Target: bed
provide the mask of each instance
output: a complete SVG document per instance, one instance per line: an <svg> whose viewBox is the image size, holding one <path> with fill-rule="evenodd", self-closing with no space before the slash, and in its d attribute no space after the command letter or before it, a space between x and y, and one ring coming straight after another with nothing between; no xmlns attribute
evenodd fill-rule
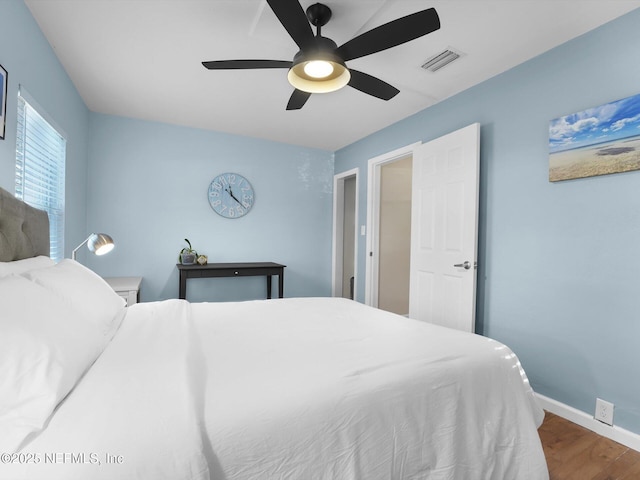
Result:
<svg viewBox="0 0 640 480"><path fill-rule="evenodd" d="M0 190L0 455L0 479L160 479L183 480L316 479L384 480L451 479L549 479L537 429L544 417L517 357L503 344L480 336L459 332L394 315L341 298L291 298L242 302L196 303L173 299L126 306L99 276L71 259L54 264L48 257L47 218Z"/></svg>

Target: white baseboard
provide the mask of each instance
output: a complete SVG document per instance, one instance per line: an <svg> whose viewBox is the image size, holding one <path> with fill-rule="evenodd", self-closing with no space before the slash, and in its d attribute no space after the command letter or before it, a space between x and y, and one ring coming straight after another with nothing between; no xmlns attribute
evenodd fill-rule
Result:
<svg viewBox="0 0 640 480"><path fill-rule="evenodd" d="M594 432L600 435L640 452L640 435L616 426L609 426L595 419L593 416L567 405L540 394L536 394L540 405L546 410Z"/></svg>

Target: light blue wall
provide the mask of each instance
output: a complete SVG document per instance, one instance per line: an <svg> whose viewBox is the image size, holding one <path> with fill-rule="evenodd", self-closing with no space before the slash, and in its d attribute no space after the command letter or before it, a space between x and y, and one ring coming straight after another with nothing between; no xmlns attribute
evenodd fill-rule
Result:
<svg viewBox="0 0 640 480"><path fill-rule="evenodd" d="M143 275L142 299L146 301L178 297L177 256L187 237L198 252L207 254L210 262L239 262L270 261L285 264L285 296L330 296L333 157L331 152L288 145L240 136L91 113L88 195L88 230L110 233L118 243L116 249L106 257L95 257L83 254L83 261L104 276ZM225 219L216 214L209 205L207 197L208 186L215 175L229 171L241 174L248 178L255 190L255 205L250 213L238 219ZM194 301L239 300L264 297L266 290L264 277L188 280L187 299Z"/></svg>
<svg viewBox="0 0 640 480"><path fill-rule="evenodd" d="M15 193L15 180L17 97L18 89L20 84L66 135L67 141L65 251L69 257L71 250L86 237L86 189L88 121L89 112L38 26L22 0L0 0L0 64L8 71L7 120L5 139L0 141L0 187Z"/></svg>
<svg viewBox="0 0 640 480"><path fill-rule="evenodd" d="M481 180L477 323L479 332L507 343L519 356L536 391L592 415L596 396L615 403L615 424L640 434L640 294L640 171L555 183L548 182L548 128L550 119L640 93L640 9L632 13L341 150L335 153L336 174L358 166L365 173L368 159L418 141L427 141L472 123L481 122ZM360 177L360 223L366 222L366 174ZM364 279L364 237L360 240L359 276ZM364 281L359 283L358 299L364 299Z"/></svg>

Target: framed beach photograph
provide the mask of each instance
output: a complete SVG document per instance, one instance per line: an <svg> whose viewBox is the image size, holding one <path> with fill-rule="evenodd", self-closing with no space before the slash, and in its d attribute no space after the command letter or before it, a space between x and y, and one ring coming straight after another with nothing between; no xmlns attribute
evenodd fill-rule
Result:
<svg viewBox="0 0 640 480"><path fill-rule="evenodd" d="M5 135L6 121L6 109L7 87L7 71L0 64L0 139L4 139Z"/></svg>
<svg viewBox="0 0 640 480"><path fill-rule="evenodd" d="M549 181L553 182L636 170L640 170L640 94L552 120L549 129Z"/></svg>

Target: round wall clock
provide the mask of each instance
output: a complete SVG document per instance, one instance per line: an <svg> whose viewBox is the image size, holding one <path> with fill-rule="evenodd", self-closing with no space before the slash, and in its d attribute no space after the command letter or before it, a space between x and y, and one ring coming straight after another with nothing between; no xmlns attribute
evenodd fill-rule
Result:
<svg viewBox="0 0 640 480"><path fill-rule="evenodd" d="M223 217L228 218L238 218L247 214L251 209L254 203L255 198L253 189L249 181L241 175L234 173L222 173L214 178L209 186L208 193L208 198L210 205L214 211Z"/></svg>

